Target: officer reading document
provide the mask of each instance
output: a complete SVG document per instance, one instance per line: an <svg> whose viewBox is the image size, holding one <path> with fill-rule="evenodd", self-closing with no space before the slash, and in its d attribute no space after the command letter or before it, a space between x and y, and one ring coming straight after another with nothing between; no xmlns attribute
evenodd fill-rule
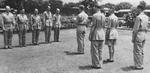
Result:
<svg viewBox="0 0 150 73"><path fill-rule="evenodd" d="M86 29L88 17L87 13L84 11L84 6L82 5L80 5L79 10L80 12L77 17L77 30L76 31L77 39L78 49L77 47L78 51L79 54L84 54L84 48L85 44L84 44Z"/></svg>

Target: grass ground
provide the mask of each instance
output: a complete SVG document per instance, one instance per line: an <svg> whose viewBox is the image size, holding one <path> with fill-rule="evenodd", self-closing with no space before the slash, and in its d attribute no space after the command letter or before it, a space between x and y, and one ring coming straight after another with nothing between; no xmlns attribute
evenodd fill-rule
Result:
<svg viewBox="0 0 150 73"><path fill-rule="evenodd" d="M125 30L119 30L119 39L118 39L115 51L115 62L113 63L104 64L102 70L99 70L90 68L91 64L90 46L90 42L88 40L88 36L89 30L87 31L85 43L85 54L83 55L76 55L71 52L77 52L76 33L75 29L70 29L68 30L61 30L60 39L61 42L56 43L54 42L50 43L52 44L44 44L44 34L42 31L40 34L40 40L41 44L38 46L30 45L32 40L31 39L31 33L27 33L27 41L28 46L23 48L17 47L18 43L18 36L16 33L13 37L13 44L14 48L12 49L3 49L3 37L4 36L0 35L0 61L0 73L150 73L150 57L149 59L150 53L150 45L149 47L150 42L150 38L148 36L144 50L145 50L144 64L144 70L140 71L130 69L130 65L131 67L134 63L133 62L133 46L131 42L131 31ZM108 57L108 50L107 46L104 46L103 51L103 59L107 59ZM53 32L52 34L52 42L53 40ZM68 54L69 51L72 54ZM147 35L150 36L150 33Z"/></svg>

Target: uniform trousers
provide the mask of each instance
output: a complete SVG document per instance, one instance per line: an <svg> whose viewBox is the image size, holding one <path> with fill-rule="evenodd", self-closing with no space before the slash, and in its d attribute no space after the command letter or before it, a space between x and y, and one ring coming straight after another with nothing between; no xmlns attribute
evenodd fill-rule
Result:
<svg viewBox="0 0 150 73"><path fill-rule="evenodd" d="M59 40L60 28L59 27L55 27L54 30L54 41L56 42L60 41Z"/></svg>
<svg viewBox="0 0 150 73"><path fill-rule="evenodd" d="M102 52L103 44L103 40L94 40L96 41L91 41L91 51L92 65L95 67L102 67L102 62L103 64L102 57Z"/></svg>
<svg viewBox="0 0 150 73"><path fill-rule="evenodd" d="M32 34L32 43L35 44L39 44L39 39L40 29L33 29Z"/></svg>
<svg viewBox="0 0 150 73"><path fill-rule="evenodd" d="M27 33L26 29L19 29L19 45L22 46L26 46L26 31Z"/></svg>
<svg viewBox="0 0 150 73"><path fill-rule="evenodd" d="M45 29L45 42L48 43L50 42L51 30L51 26L46 26Z"/></svg>
<svg viewBox="0 0 150 73"><path fill-rule="evenodd" d="M13 33L13 29L8 29L3 31L4 37L4 46L7 47L5 46L11 47L12 45L12 41Z"/></svg>
<svg viewBox="0 0 150 73"><path fill-rule="evenodd" d="M139 42L136 40L135 39L134 46L133 54L134 56L134 62L136 67L139 68L143 67L143 63L144 53L143 49L144 47L145 41Z"/></svg>
<svg viewBox="0 0 150 73"><path fill-rule="evenodd" d="M79 53L84 53L84 42L85 36L86 26L78 25L77 27L77 31L76 35L77 33L77 38L78 50Z"/></svg>

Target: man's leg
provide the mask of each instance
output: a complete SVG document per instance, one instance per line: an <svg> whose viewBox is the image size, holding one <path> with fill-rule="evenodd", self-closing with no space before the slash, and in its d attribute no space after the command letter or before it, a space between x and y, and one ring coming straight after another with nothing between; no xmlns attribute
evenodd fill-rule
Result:
<svg viewBox="0 0 150 73"><path fill-rule="evenodd" d="M9 29L8 32L8 48L10 48L11 50L12 46L12 41L13 33L13 29Z"/></svg>
<svg viewBox="0 0 150 73"><path fill-rule="evenodd" d="M59 41L60 29L61 28L57 28L57 41Z"/></svg>
<svg viewBox="0 0 150 73"><path fill-rule="evenodd" d="M98 40L99 45L98 47L99 59L100 65L102 68L103 60L102 56L103 44L103 40L99 41Z"/></svg>
<svg viewBox="0 0 150 73"><path fill-rule="evenodd" d="M110 60L114 61L114 56L115 50L115 46L113 44L112 49L112 55Z"/></svg>
<svg viewBox="0 0 150 73"><path fill-rule="evenodd" d="M56 43L57 38L57 34L56 36L57 32L57 28L54 28L54 40Z"/></svg>
<svg viewBox="0 0 150 73"><path fill-rule="evenodd" d="M143 47L143 45L144 47L143 42L137 42L137 40L134 44L134 51L133 49L134 59L135 67L138 68L143 68L143 60L144 56Z"/></svg>
<svg viewBox="0 0 150 73"><path fill-rule="evenodd" d="M51 35L51 27L48 27L48 43L50 43Z"/></svg>
<svg viewBox="0 0 150 73"><path fill-rule="evenodd" d="M22 30L19 30L19 35L18 33L19 39L19 46L22 47Z"/></svg>
<svg viewBox="0 0 150 73"><path fill-rule="evenodd" d="M8 31L4 30L3 32L4 38L4 48L8 48L8 39L7 41L8 37Z"/></svg>
<svg viewBox="0 0 150 73"><path fill-rule="evenodd" d="M32 44L35 44L35 29L33 29L32 32Z"/></svg>
<svg viewBox="0 0 150 73"><path fill-rule="evenodd" d="M40 30L38 29L36 29L36 44L39 44L39 36Z"/></svg>
<svg viewBox="0 0 150 73"><path fill-rule="evenodd" d="M91 41L91 53L92 63L93 67L97 68L101 68L102 66L101 62L100 64L100 58L102 61L101 55L100 57L101 53L100 55L101 51L98 49L100 49L99 46L99 42L97 41Z"/></svg>
<svg viewBox="0 0 150 73"><path fill-rule="evenodd" d="M84 40L85 34L82 33L82 31L77 31L77 37L78 49L79 54L80 53L84 53Z"/></svg>
<svg viewBox="0 0 150 73"><path fill-rule="evenodd" d="M45 41L47 44L47 25L45 28Z"/></svg>
<svg viewBox="0 0 150 73"><path fill-rule="evenodd" d="M25 47L26 45L26 30L24 28L22 35L22 46Z"/></svg>
<svg viewBox="0 0 150 73"><path fill-rule="evenodd" d="M112 48L109 44L108 46L109 50L109 60L111 60L111 58Z"/></svg>
<svg viewBox="0 0 150 73"><path fill-rule="evenodd" d="M110 61L114 61L114 40L112 38L110 41L109 50L110 58L109 59Z"/></svg>

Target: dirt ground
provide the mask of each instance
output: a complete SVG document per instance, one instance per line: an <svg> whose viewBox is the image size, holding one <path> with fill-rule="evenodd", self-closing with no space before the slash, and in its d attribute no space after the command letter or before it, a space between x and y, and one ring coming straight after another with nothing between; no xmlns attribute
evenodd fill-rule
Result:
<svg viewBox="0 0 150 73"><path fill-rule="evenodd" d="M93 69L89 66L91 66L90 44L90 42L88 41L88 37L89 29L86 35L85 46L85 54L83 55L79 55L73 54L77 51L76 34L76 30L74 29L70 29L68 30L61 30L60 38L60 42L53 42L50 44L44 44L44 34L42 31L40 34L40 45L38 46L31 45L32 38L31 33L28 33L27 36L27 41L28 46L23 48L18 47L18 36L16 33L13 37L13 44L14 48L12 49L3 49L4 45L3 40L3 35L0 35L0 61L0 73L150 73L150 51L149 47L150 49L149 43L150 45L150 37L149 39L150 33L148 33L148 35L146 43L144 50L145 54L144 61L144 70L139 71L137 70L133 70L129 67L132 66L134 64L133 61L133 45L131 42L131 31L125 30L119 30L119 39L118 39L115 51L115 62L113 63L108 63L103 65L103 69ZM107 59L108 57L108 49L106 45L105 45L103 49L103 59ZM52 42L53 40L53 32L52 34Z"/></svg>

